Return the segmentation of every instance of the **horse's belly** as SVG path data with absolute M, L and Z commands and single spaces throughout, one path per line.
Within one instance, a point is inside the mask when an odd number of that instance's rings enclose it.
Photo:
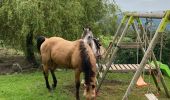
M 59 65 L 55 68 L 66 69 L 73 69 L 73 67 L 71 67 L 68 65 Z
M 65 56 L 66 53 L 60 53 L 62 52 L 58 53 L 55 53 L 57 54 L 53 55 L 52 61 L 58 66 L 70 67 L 70 60 L 68 56 Z

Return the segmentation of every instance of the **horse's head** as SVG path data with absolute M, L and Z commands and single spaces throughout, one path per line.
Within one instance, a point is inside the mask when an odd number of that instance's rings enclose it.
M 91 28 L 83 28 L 83 33 L 81 38 L 85 41 L 83 42 L 85 42 L 89 44 L 91 44 L 91 42 L 93 38 L 93 34 L 91 30 Z
M 82 38 L 85 43 L 89 44 L 90 48 L 91 47 L 94 54 L 97 59 L 100 55 L 101 57 L 100 50 L 100 46 L 101 46 L 98 39 L 94 38 L 93 35 L 93 34 L 90 28 L 83 28 L 84 32 L 83 30 Z

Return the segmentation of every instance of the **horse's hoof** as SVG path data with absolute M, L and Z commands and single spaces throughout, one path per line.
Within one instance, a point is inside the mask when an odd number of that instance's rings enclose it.
M 54 90 L 52 88 L 48 88 L 48 90 L 50 93 Z
M 53 89 L 50 89 L 49 91 L 52 95 L 53 93 Z
M 76 100 L 80 100 L 80 98 L 76 98 Z
M 55 89 L 56 87 L 56 85 L 52 84 L 52 89 Z
M 53 92 L 52 88 L 49 92 L 49 97 L 53 97 L 54 92 Z

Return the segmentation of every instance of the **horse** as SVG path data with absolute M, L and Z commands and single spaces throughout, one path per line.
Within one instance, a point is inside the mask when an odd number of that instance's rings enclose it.
M 98 62 L 101 58 L 104 58 L 104 54 L 106 50 L 101 44 L 100 45 L 99 39 L 94 38 L 93 33 L 91 30 L 91 28 L 87 27 L 85 28 L 83 28 L 83 32 L 81 36 L 81 40 L 82 38 L 84 42 L 88 44 L 89 44 L 89 45 L 91 48 Z M 96 64 L 100 77 L 102 77 L 102 73 L 100 71 L 99 73 L 100 69 L 98 65 L 100 63 Z M 81 82 L 83 85 L 84 81 L 84 80 L 82 80 Z
M 69 41 L 64 39 L 60 37 L 53 37 L 47 38 L 42 36 L 38 36 L 40 37 L 37 37 L 37 47 L 41 57 L 43 69 L 44 79 L 45 77 L 46 88 L 50 91 L 56 88 L 57 84 L 57 79 L 55 75 L 54 70 L 59 67 L 64 67 L 71 68 L 75 70 L 75 74 L 76 94 L 76 99 L 78 100 L 80 99 L 79 95 L 80 81 L 80 75 L 82 71 L 84 74 L 85 85 L 84 92 L 85 99 L 88 100 L 95 98 L 96 94 L 95 89 L 96 91 L 96 60 L 92 50 L 91 50 L 90 46 L 81 39 L 80 39 L 73 41 Z M 49 72 L 50 70 L 53 80 L 52 89 L 51 86 L 49 84 L 48 77 Z
M 103 58 L 104 52 L 105 54 L 106 49 L 100 44 L 99 39 L 95 38 L 94 39 L 93 32 L 92 33 L 91 28 L 88 27 L 84 28 L 83 27 L 83 32 L 81 36 L 81 39 L 83 39 L 83 41 L 87 43 L 87 45 L 88 43 L 91 48 L 97 60 L 98 59 Z

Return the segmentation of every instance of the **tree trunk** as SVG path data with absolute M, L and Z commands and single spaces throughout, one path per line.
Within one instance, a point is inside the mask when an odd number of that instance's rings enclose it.
M 33 64 L 33 67 L 38 67 L 39 64 L 37 62 L 35 58 L 34 52 L 33 39 L 33 32 L 31 32 L 27 34 L 26 39 L 26 57 L 29 63 Z

